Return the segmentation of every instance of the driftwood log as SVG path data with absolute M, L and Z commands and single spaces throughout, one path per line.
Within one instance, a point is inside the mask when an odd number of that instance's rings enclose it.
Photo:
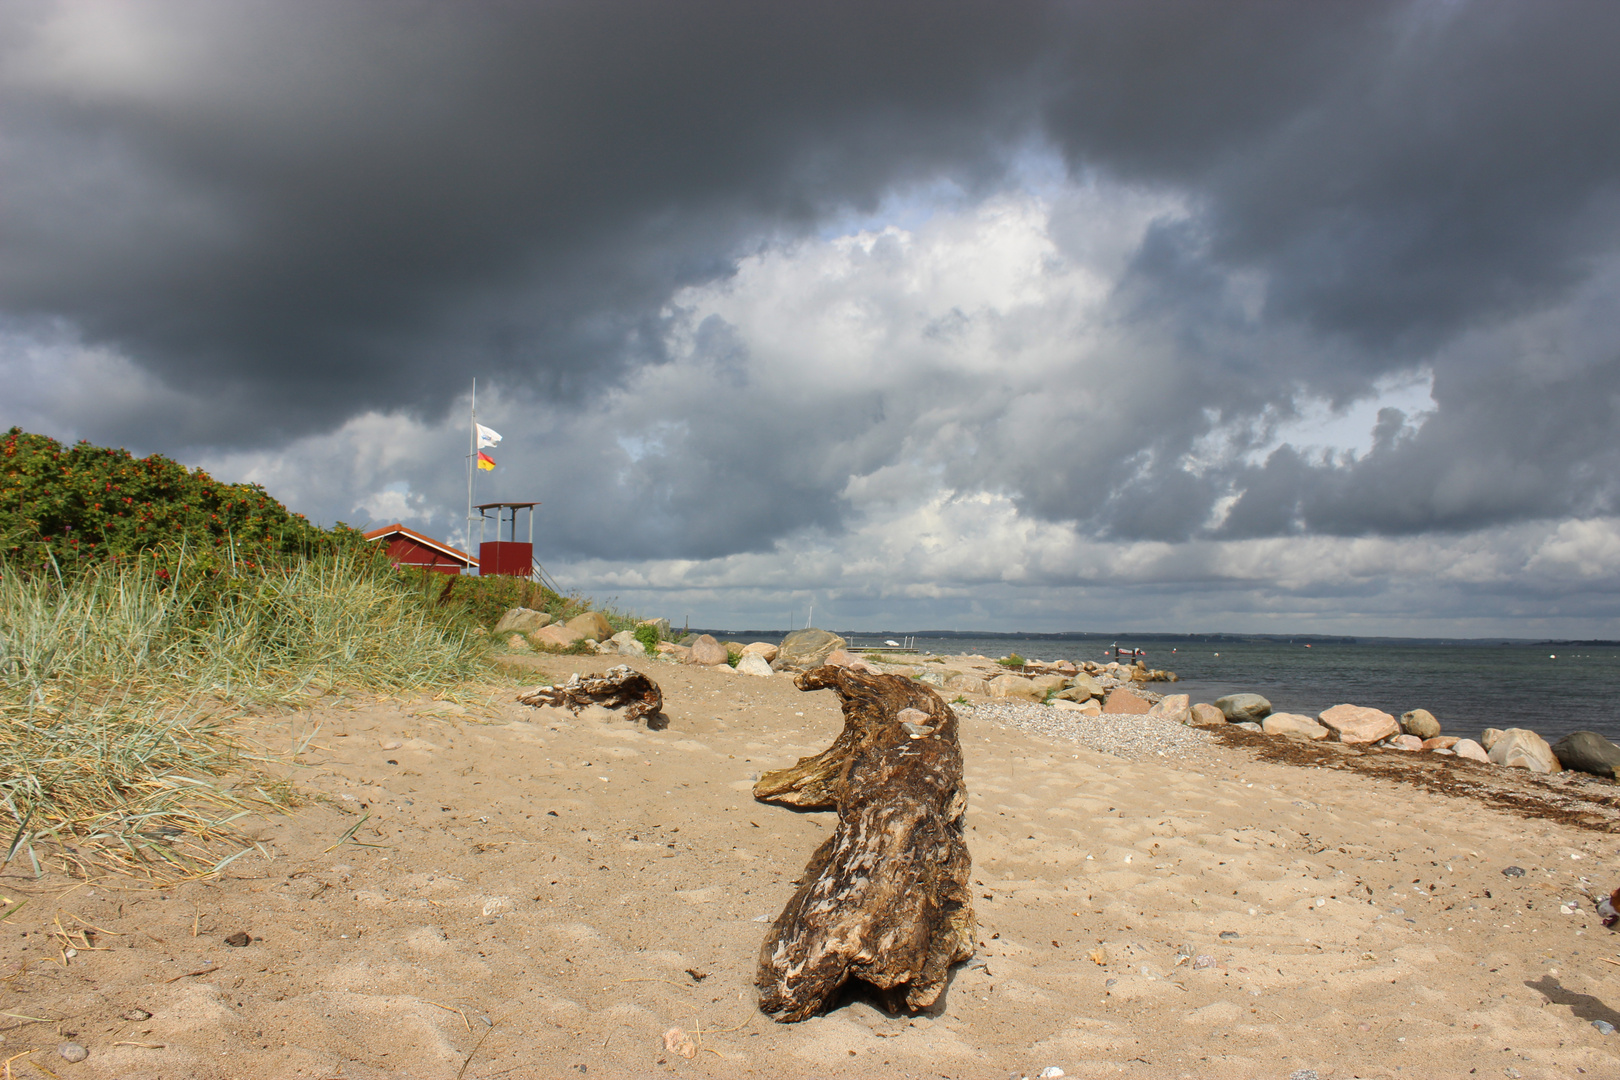
M 619 665 L 600 675 L 581 675 L 575 673 L 563 684 L 537 688 L 518 697 L 517 702 L 532 706 L 563 707 L 576 714 L 589 705 L 596 704 L 611 709 L 624 708 L 624 719 L 631 722 L 645 718 L 650 729 L 660 730 L 668 725 L 662 713 L 662 695 L 660 687 L 647 676 L 626 665 Z
M 834 689 L 842 699 L 846 727 L 828 750 L 789 769 L 765 775 L 755 787 L 756 798 L 802 808 L 837 808 L 835 832 L 812 855 L 798 887 L 762 944 L 757 977 L 761 1009 L 780 1022 L 800 1021 L 822 1008 L 848 979 L 857 978 L 885 992 L 891 1008 L 923 1009 L 935 1003 L 945 986 L 951 965 L 972 955 L 975 924 L 969 889 L 970 857 L 962 830 L 966 800 L 956 716 L 928 687 L 903 677 L 823 665 L 795 677 L 800 690 Z

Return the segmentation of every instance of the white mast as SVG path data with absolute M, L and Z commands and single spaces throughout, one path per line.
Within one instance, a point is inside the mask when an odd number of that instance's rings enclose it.
M 476 467 L 477 444 L 476 401 L 476 378 L 473 378 L 470 410 L 470 450 L 467 462 L 467 510 L 464 545 L 467 552 L 472 555 L 471 530 L 474 474 Z

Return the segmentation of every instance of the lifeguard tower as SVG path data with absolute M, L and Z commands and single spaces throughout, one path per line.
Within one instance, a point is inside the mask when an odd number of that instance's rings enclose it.
M 480 534 L 478 571 L 480 575 L 507 575 L 538 581 L 543 581 L 543 573 L 533 556 L 533 537 L 534 509 L 540 502 L 494 502 L 476 505 L 475 509 L 479 512 Z M 527 541 L 516 541 L 516 522 L 519 511 L 527 511 Z M 494 540 L 485 541 L 485 530 L 491 511 L 495 511 L 495 536 Z M 509 539 L 502 541 L 499 534 L 503 525 L 510 523 Z

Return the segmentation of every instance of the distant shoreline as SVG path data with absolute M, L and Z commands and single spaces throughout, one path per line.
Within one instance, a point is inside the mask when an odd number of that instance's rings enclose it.
M 1620 640 L 1598 639 L 1527 639 L 1496 637 L 1479 638 L 1354 636 L 1311 634 L 1166 633 L 1066 631 L 1062 632 L 1010 632 L 939 630 L 875 630 L 861 631 L 827 628 L 829 632 L 850 640 L 871 638 L 972 639 L 1059 641 L 1178 642 L 1197 643 L 1320 644 L 1398 646 L 1417 645 L 1485 647 L 1491 646 L 1562 647 L 1620 647 Z M 721 629 L 692 627 L 689 632 L 723 638 L 779 641 L 791 630 Z

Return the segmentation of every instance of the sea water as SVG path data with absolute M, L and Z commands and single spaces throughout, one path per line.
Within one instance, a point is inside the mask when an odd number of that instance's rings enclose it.
M 1452 644 L 1389 641 L 1353 642 L 1315 639 L 1211 640 L 1146 636 L 961 635 L 915 637 L 918 652 L 946 654 L 980 653 L 995 659 L 1013 653 L 1032 659 L 1107 662 L 1113 646 L 1145 649 L 1147 666 L 1177 673 L 1179 684 L 1151 684 L 1153 691 L 1189 694 L 1193 701 L 1210 701 L 1229 693 L 1256 692 L 1270 700 L 1275 711 L 1314 715 L 1340 702 L 1373 707 L 1394 714 L 1425 708 L 1440 721 L 1444 733 L 1476 738 L 1484 728 L 1527 727 L 1552 742 L 1575 730 L 1591 730 L 1620 743 L 1620 647 L 1606 645 Z M 854 650 L 900 637 L 893 634 L 844 633 Z

